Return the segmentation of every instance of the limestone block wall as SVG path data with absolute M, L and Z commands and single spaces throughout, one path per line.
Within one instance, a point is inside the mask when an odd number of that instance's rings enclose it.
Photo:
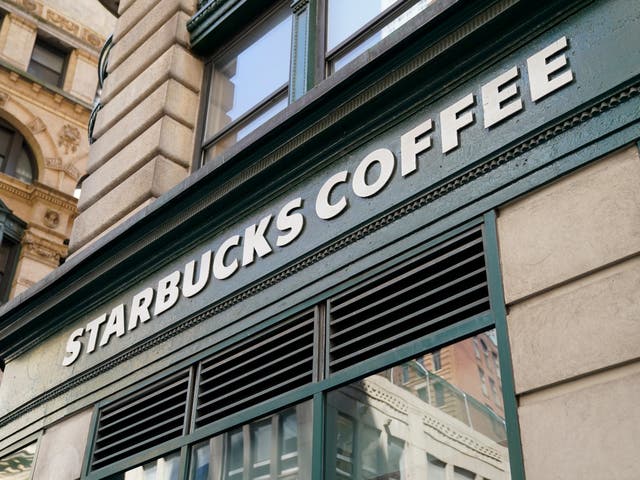
M 119 13 L 108 63 L 108 75 L 103 88 L 101 100 L 103 107 L 98 114 L 94 130 L 95 141 L 89 151 L 88 176 L 84 182 L 79 204 L 80 214 L 75 223 L 70 245 L 71 252 L 77 250 L 147 205 L 188 175 L 193 156 L 194 138 L 202 77 L 202 62 L 189 52 L 186 23 L 197 7 L 196 0 L 132 0 L 120 2 Z
M 640 410 L 637 405 L 640 394 L 640 254 L 640 158 L 637 145 L 631 145 L 501 209 L 498 219 L 498 232 L 511 347 L 526 475 L 528 480 L 603 478 L 637 479 L 637 444 L 640 437 Z

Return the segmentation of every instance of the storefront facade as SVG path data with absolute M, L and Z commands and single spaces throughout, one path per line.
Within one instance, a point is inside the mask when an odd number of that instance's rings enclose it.
M 384 478 L 471 479 L 635 478 L 633 441 L 640 433 L 633 399 L 639 391 L 638 256 L 640 249 L 639 139 L 640 135 L 640 5 L 633 1 L 548 2 L 543 6 L 514 1 L 394 2 L 341 38 L 339 20 L 362 12 L 331 13 L 333 1 L 279 3 L 267 11 L 252 1 L 208 2 L 188 18 L 191 51 L 203 58 L 204 82 L 188 96 L 200 98 L 197 120 L 189 125 L 193 102 L 165 103 L 161 110 L 193 136 L 192 174 L 108 232 L 91 230 L 90 217 L 108 207 L 110 193 L 89 193 L 71 246 L 77 253 L 52 277 L 2 310 L 0 349 L 5 366 L 0 391 L 0 463 L 20 459 L 25 469 L 6 478 L 311 479 Z M 136 2 L 122 2 L 119 22 L 130 25 L 114 38 L 114 64 L 102 116 L 97 118 L 95 155 L 116 159 L 90 168 L 89 184 L 99 192 L 100 170 L 111 168 L 130 147 L 113 139 L 146 111 L 118 106 L 118 91 L 126 92 L 128 38 L 157 17 L 136 15 Z M 262 73 L 273 88 L 248 107 L 240 102 L 243 54 L 282 30 L 291 41 L 284 87 L 274 72 Z M 276 66 L 279 49 L 269 46 L 255 55 Z M 143 73 L 129 84 L 145 97 L 141 82 Z M 155 167 L 172 156 L 166 152 L 152 160 Z M 163 170 L 168 177 L 180 171 L 175 163 Z M 146 136 L 132 127 L 127 136 Z

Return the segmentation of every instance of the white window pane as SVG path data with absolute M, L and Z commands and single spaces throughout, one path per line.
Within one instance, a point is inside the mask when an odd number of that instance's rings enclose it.
M 358 30 L 365 25 L 379 14 L 397 2 L 399 0 L 328 0 L 327 50 L 331 50 Z
M 288 83 L 291 46 L 291 37 L 292 19 L 288 7 L 270 18 L 254 32 L 243 40 L 222 57 L 214 61 L 207 124 L 207 136 L 212 135 L 251 110 L 273 95 Z

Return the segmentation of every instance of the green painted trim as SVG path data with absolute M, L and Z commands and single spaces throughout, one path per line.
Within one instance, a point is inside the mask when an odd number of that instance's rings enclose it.
M 325 462 L 324 455 L 325 431 L 325 410 L 326 412 L 325 398 L 323 393 L 316 393 L 313 398 L 312 455 L 311 476 L 311 480 L 323 480 L 324 476 L 324 466 Z
M 485 252 L 490 285 L 490 295 L 492 307 L 495 314 L 495 325 L 498 344 L 503 398 L 506 424 L 510 467 L 513 480 L 525 480 L 524 464 L 519 424 L 517 403 L 510 347 L 508 338 L 507 319 L 502 282 L 501 278 L 498 236 L 495 211 L 489 211 L 485 216 L 485 231 L 486 239 Z
M 81 478 L 85 479 L 90 472 L 90 461 L 92 457 L 94 448 L 98 425 L 99 404 L 95 404 L 93 410 L 92 417 L 89 430 L 87 437 L 87 443 L 85 447 L 85 451 L 81 471 Z

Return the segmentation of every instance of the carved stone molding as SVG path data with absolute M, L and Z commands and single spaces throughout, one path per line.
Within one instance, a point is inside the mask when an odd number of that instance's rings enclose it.
M 60 244 L 56 244 L 38 236 L 29 231 L 27 231 L 22 241 L 23 251 L 25 256 L 42 263 L 55 267 L 59 265 L 60 261 L 67 253 L 67 246 Z
M 80 131 L 75 127 L 69 124 L 65 124 L 59 133 L 58 138 L 58 146 L 64 147 L 65 154 L 74 153 L 76 152 L 79 145 L 80 139 Z
M 67 32 L 77 36 L 80 30 L 80 25 L 74 22 L 62 15 L 54 11 L 47 7 L 45 18 L 47 20 L 56 26 Z
M 81 175 L 79 170 L 70 162 L 65 163 L 59 158 L 55 158 L 49 157 L 44 159 L 46 167 L 53 170 L 62 171 L 75 180 L 79 179 Z
M 4 107 L 6 104 L 9 98 L 9 94 L 5 92 L 0 92 L 0 107 Z
M 48 227 L 54 229 L 58 227 L 60 223 L 60 218 L 59 213 L 53 210 L 48 209 L 45 214 L 43 218 L 43 223 Z
M 31 132 L 35 135 L 41 133 L 46 130 L 46 126 L 42 120 L 38 117 L 34 117 L 32 121 L 27 124 L 27 126 Z

